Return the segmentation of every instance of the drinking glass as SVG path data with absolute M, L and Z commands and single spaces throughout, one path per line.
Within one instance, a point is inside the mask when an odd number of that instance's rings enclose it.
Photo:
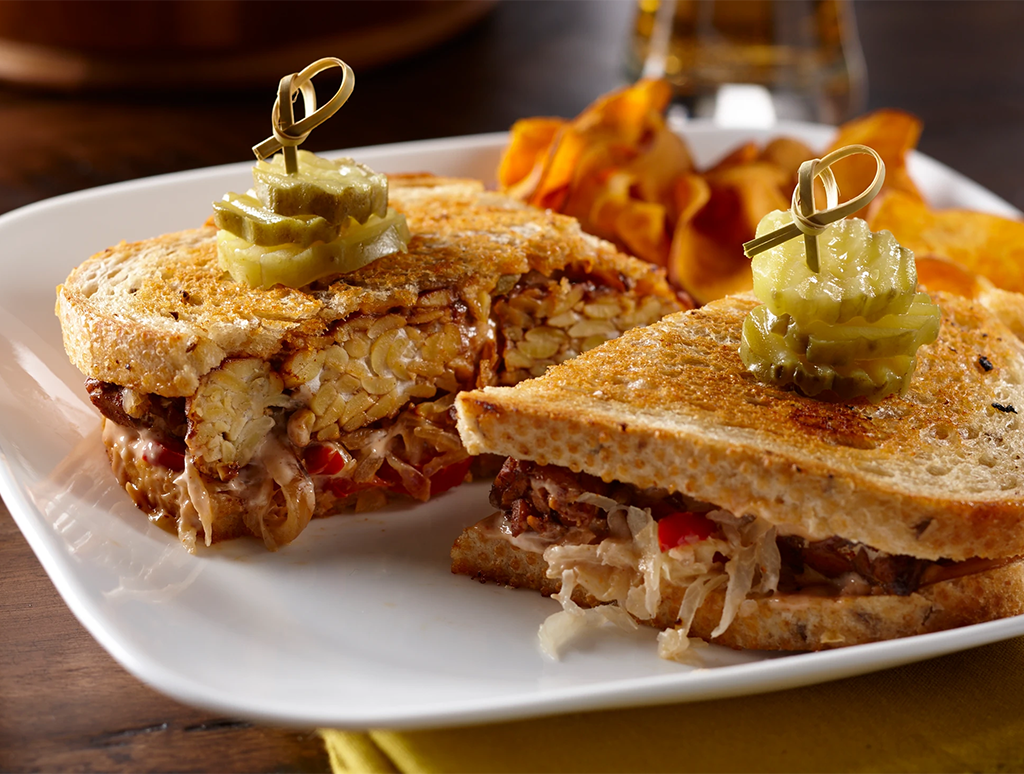
M 864 110 L 866 91 L 866 74 L 852 8 L 848 0 L 638 0 L 627 57 L 627 71 L 632 78 L 643 76 L 666 77 L 674 87 L 675 100 L 690 117 L 710 117 L 725 125 L 769 125 L 782 118 L 837 124 Z

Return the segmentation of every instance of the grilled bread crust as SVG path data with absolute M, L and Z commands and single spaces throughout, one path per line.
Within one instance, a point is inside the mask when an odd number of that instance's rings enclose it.
M 456 402 L 460 435 L 471 454 L 494 453 L 568 468 L 645 487 L 656 486 L 682 492 L 738 514 L 754 514 L 778 525 L 782 534 L 798 534 L 814 541 L 837 535 L 887 552 L 927 559 L 999 558 L 1024 554 L 1024 430 L 1019 412 L 1024 412 L 1024 345 L 981 303 L 937 293 L 943 321 L 937 341 L 918 350 L 917 370 L 906 394 L 879 401 L 827 402 L 759 382 L 746 371 L 738 355 L 742 319 L 759 302 L 751 295 L 733 296 L 631 332 L 513 388 L 488 388 L 461 394 Z
M 784 595 L 744 600 L 728 629 L 713 641 L 710 636 L 720 621 L 725 595 L 723 590 L 712 592 L 698 610 L 688 635 L 737 649 L 808 651 L 829 649 L 944 630 L 1007 617 L 1024 613 L 1024 560 L 1018 559 L 1004 566 L 928 585 L 907 596 L 890 595 L 833 597 Z M 538 591 L 547 596 L 559 592 L 562 581 L 546 577 L 547 565 L 541 554 L 521 549 L 478 525 L 466 530 L 455 542 L 452 552 L 452 571 L 482 581 Z M 685 589 L 662 580 L 660 606 L 656 617 L 638 622 L 664 630 L 675 625 Z M 577 586 L 572 599 L 584 608 L 603 604 Z
M 596 268 L 647 293 L 657 294 L 679 307 L 662 274 L 647 263 L 621 254 L 612 245 L 582 232 L 575 219 L 531 207 L 499 194 L 486 192 L 478 181 L 415 175 L 390 178 L 390 205 L 405 214 L 413 237 L 406 252 L 389 255 L 321 287 L 256 289 L 232 280 L 219 266 L 213 226 L 113 246 L 85 261 L 58 289 L 56 308 L 69 358 L 86 376 L 164 397 L 190 396 L 204 375 L 228 358 L 249 357 L 268 359 L 285 349 L 299 349 L 329 331 L 331 324 L 357 313 L 384 314 L 393 307 L 413 306 L 421 295 L 436 289 L 456 289 L 459 300 L 485 319 L 492 294 L 503 283 L 534 270 L 546 275 L 570 267 L 585 273 Z

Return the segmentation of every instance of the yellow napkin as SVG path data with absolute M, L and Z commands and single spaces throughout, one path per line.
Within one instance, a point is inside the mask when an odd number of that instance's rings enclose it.
M 1024 771 L 1024 637 L 877 673 L 814 686 L 754 696 L 693 703 L 574 714 L 462 728 L 406 732 L 380 730 L 363 733 L 321 730 L 334 772 L 694 772 Z

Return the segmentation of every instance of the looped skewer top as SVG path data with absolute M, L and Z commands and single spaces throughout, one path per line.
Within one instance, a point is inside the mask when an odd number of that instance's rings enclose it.
M 849 145 L 838 149 L 819 159 L 805 161 L 799 168 L 797 185 L 793 194 L 791 208 L 793 222 L 774 231 L 745 243 L 743 249 L 748 258 L 804 234 L 807 266 L 814 272 L 819 272 L 817 236 L 821 234 L 829 224 L 840 220 L 857 211 L 870 202 L 880 191 L 884 183 L 885 165 L 878 153 L 871 148 L 863 145 Z M 830 167 L 835 162 L 847 156 L 863 154 L 872 156 L 876 162 L 876 174 L 867 189 L 857 196 L 841 205 L 838 204 L 839 189 Z M 820 176 L 825 189 L 826 199 L 826 210 L 815 211 L 813 183 Z
M 272 114 L 272 136 L 252 148 L 258 160 L 264 160 L 279 150 L 284 150 L 286 172 L 294 175 L 297 171 L 297 146 L 304 142 L 312 130 L 329 118 L 347 101 L 354 88 L 354 72 L 344 61 L 334 57 L 325 57 L 314 62 L 299 72 L 281 78 Z M 328 102 L 318 109 L 315 90 L 311 82 L 314 76 L 335 66 L 343 69 L 342 81 L 337 92 Z M 300 91 L 303 98 L 305 114 L 302 120 L 294 122 L 293 101 Z

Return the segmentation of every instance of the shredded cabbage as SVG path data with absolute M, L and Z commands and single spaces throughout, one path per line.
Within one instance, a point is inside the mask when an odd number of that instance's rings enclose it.
M 636 621 L 650 620 L 658 616 L 665 584 L 685 588 L 676 626 L 659 633 L 659 656 L 676 660 L 689 659 L 689 631 L 697 611 L 714 590 L 727 586 L 721 619 L 710 636 L 717 637 L 728 629 L 743 603 L 751 594 L 768 595 L 777 588 L 781 566 L 774 525 L 752 516 L 738 517 L 724 510 L 713 510 L 704 514 L 719 526 L 721 534 L 692 545 L 686 544 L 661 552 L 658 542 L 657 525 L 649 509 L 636 508 L 593 493 L 585 493 L 577 499 L 606 510 L 610 536 L 597 544 L 548 546 L 542 555 L 548 565 L 548 578 L 562 579 L 561 591 L 554 597 L 563 607 L 543 622 L 539 633 L 543 650 L 556 658 L 560 648 L 584 629 L 611 623 L 622 628 L 636 628 Z M 577 586 L 605 604 L 589 609 L 580 608 L 570 597 Z M 715 559 L 716 553 L 726 557 L 725 565 Z
M 700 667 L 705 665 L 696 649 L 708 647 L 708 643 L 696 638 L 690 638 L 684 635 L 681 629 L 666 629 L 658 634 L 658 654 L 660 658 Z
M 185 467 L 183 477 L 187 489 L 189 502 L 198 516 L 204 531 L 206 547 L 212 545 L 213 515 L 210 495 L 194 463 L 192 454 L 185 455 Z M 196 535 L 193 527 L 191 536 L 181 536 L 181 528 L 179 525 L 179 537 L 191 553 L 194 549 Z
M 562 572 L 562 586 L 559 593 L 553 596 L 563 607 L 562 611 L 552 614 L 541 624 L 538 635 L 541 648 L 546 654 L 555 659 L 560 658 L 560 649 L 584 630 L 600 627 L 604 624 L 611 624 L 627 631 L 638 629 L 637 623 L 620 607 L 613 604 L 600 605 L 592 608 L 581 608 L 570 598 L 576 586 L 576 572 L 569 568 Z

